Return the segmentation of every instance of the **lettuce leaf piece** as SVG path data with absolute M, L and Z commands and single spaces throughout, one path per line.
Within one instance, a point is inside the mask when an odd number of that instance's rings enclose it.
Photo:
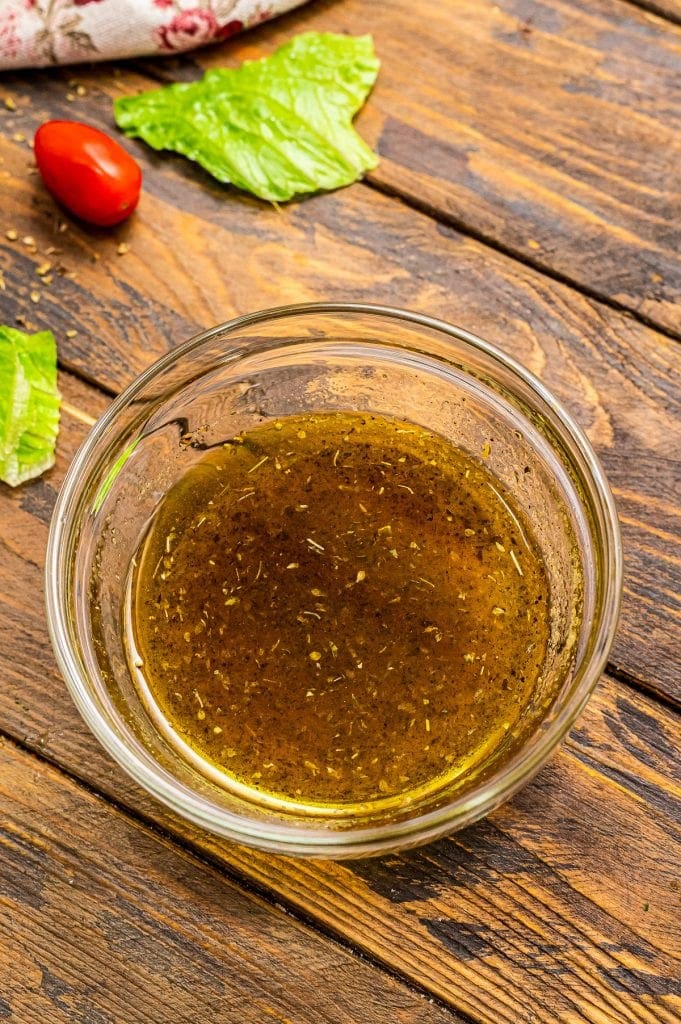
M 116 123 L 128 136 L 139 137 L 156 150 L 174 150 L 199 163 L 219 181 L 229 183 L 269 201 L 285 201 L 298 194 L 338 188 L 350 184 L 378 163 L 378 159 L 353 128 L 352 120 L 371 90 L 380 66 L 370 36 L 357 37 L 311 32 L 295 37 L 266 59 L 245 62 L 237 69 L 220 68 L 208 71 L 199 83 L 177 84 L 114 101 Z
M 49 330 L 30 335 L 10 327 L 0 325 L 0 479 L 13 486 L 39 475 L 54 464 L 55 445 L 59 427 L 60 396 L 57 387 L 57 355 L 54 337 Z

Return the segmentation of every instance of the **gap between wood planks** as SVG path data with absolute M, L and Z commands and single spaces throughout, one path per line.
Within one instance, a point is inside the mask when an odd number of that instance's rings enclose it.
M 390 185 L 375 181 L 370 174 L 358 183 L 400 202 L 407 207 L 428 217 L 435 222 L 454 229 L 463 237 L 468 237 L 559 283 L 566 285 L 589 299 L 600 303 L 675 341 L 681 341 L 681 329 L 675 331 L 629 306 L 613 299 L 606 294 L 582 284 L 571 277 L 551 268 L 538 259 L 533 259 L 526 254 L 476 228 L 465 220 L 439 211 L 425 200 L 421 201 L 417 198 Z M 167 84 L 176 80 L 173 75 L 156 69 L 148 63 L 136 60 L 132 65 L 139 73 L 160 83 Z
M 452 215 L 447 215 L 436 209 L 426 200 L 421 200 L 390 185 L 374 181 L 370 176 L 359 182 L 390 198 L 394 198 L 408 207 L 428 217 L 437 223 L 455 230 L 464 237 L 468 237 L 505 256 L 539 273 L 543 276 L 570 287 L 574 291 L 588 298 L 612 309 L 675 341 L 681 341 L 681 329 L 675 331 L 629 306 L 618 301 L 605 294 L 580 283 L 569 276 L 551 268 L 538 259 L 533 259 L 526 254 L 479 230 L 465 220 Z
M 656 2 L 656 0 L 623 0 L 629 5 L 637 7 L 673 24 L 677 25 L 681 25 L 681 2 L 678 0 L 662 0 L 662 2 Z
M 675 341 L 681 341 L 681 325 L 677 330 L 643 313 L 633 305 L 618 301 L 607 294 L 580 282 L 570 275 L 547 265 L 538 255 L 534 257 L 478 228 L 463 216 L 458 216 L 436 208 L 432 203 L 394 185 L 379 181 L 370 172 L 360 183 L 390 198 L 394 198 L 409 208 L 427 216 L 436 223 L 453 228 L 464 237 L 468 237 L 559 283 L 564 284 L 583 296 L 600 303 Z M 205 70 L 194 58 L 192 54 L 182 54 L 180 67 L 168 67 L 152 60 L 137 59 L 131 62 L 131 67 L 141 75 L 163 85 L 179 81 L 188 82 L 201 78 Z M 621 0 L 623 5 L 648 12 L 653 17 L 668 23 L 681 25 L 681 0 Z
M 183 837 L 164 828 L 154 819 L 120 802 L 99 789 L 52 757 L 4 729 L 0 727 L 0 740 L 10 744 L 39 762 L 48 765 L 60 775 L 131 822 L 142 826 L 153 835 L 190 856 L 193 861 L 204 865 L 235 884 L 242 890 L 256 896 L 281 911 L 314 934 L 325 938 L 398 983 L 418 997 L 426 1000 L 448 1014 L 456 1024 L 479 1024 L 476 1020 L 457 1007 L 452 1005 L 409 977 L 363 949 L 357 947 L 341 933 L 327 927 L 320 921 L 302 911 L 279 894 L 259 885 L 250 877 L 229 866 L 226 862 L 212 856 Z
M 401 971 L 409 972 L 411 964 L 408 960 L 396 964 L 391 964 L 389 955 L 385 952 L 386 948 L 384 939 L 383 944 L 379 944 L 379 951 L 375 954 L 370 944 L 369 950 L 362 940 L 362 936 L 357 936 L 347 939 L 342 929 L 343 925 L 342 922 L 347 916 L 347 907 L 343 917 L 340 922 L 338 918 L 327 918 L 327 922 L 320 925 L 319 930 L 320 934 L 329 935 L 336 941 L 337 935 L 337 930 L 340 937 L 340 941 L 345 945 L 349 943 L 348 948 L 353 948 L 353 943 L 358 942 L 361 952 L 368 952 L 367 962 L 373 963 L 376 956 L 381 964 L 386 960 L 385 969 L 394 974 L 401 979 Z M 52 753 L 46 753 L 41 744 L 40 735 L 39 733 L 35 739 L 28 742 L 37 744 L 37 750 L 28 745 L 26 740 L 19 741 L 19 746 L 22 746 L 31 752 L 31 755 L 35 754 L 38 760 L 51 764 L 55 764 L 55 767 L 67 777 L 72 779 L 75 778 L 79 786 L 82 785 L 83 789 L 101 796 L 104 801 L 116 807 L 118 800 L 118 792 L 112 792 L 107 785 L 107 795 L 99 793 L 100 781 L 94 782 L 90 781 L 82 783 L 77 774 L 80 769 L 81 761 L 71 762 L 75 764 L 75 768 L 63 769 L 59 761 L 55 762 L 52 760 L 55 755 Z M 307 906 L 300 908 L 295 899 L 296 888 L 290 889 L 286 886 L 286 890 L 283 894 L 280 887 L 275 884 L 273 893 L 272 887 L 268 886 L 268 872 L 263 873 L 261 870 L 260 876 L 255 882 L 254 891 L 259 893 L 263 892 L 259 886 L 263 885 L 267 887 L 266 891 L 262 893 L 264 899 L 270 903 L 283 909 L 288 909 L 289 903 L 293 903 L 296 908 L 292 916 L 306 922 L 308 919 L 306 915 L 310 912 L 310 904 L 312 907 L 312 914 L 316 905 L 313 898 L 312 905 L 309 899 L 306 901 Z M 595 768 L 598 773 L 609 786 L 614 786 L 615 790 L 609 789 L 610 796 L 618 790 L 623 777 L 626 785 L 626 776 L 630 771 L 632 767 L 624 768 L 624 774 L 621 779 L 617 772 L 613 778 L 613 773 L 607 771 L 609 762 L 607 756 L 604 763 L 605 771 L 605 775 L 603 776 L 603 768 L 598 764 L 592 763 L 587 750 L 582 751 L 586 756 L 586 761 L 570 747 L 568 752 L 576 757 L 575 764 L 578 764 L 580 773 L 585 770 L 592 775 Z M 181 835 L 177 839 L 174 826 L 167 828 L 163 822 L 160 827 L 154 821 L 149 826 L 155 829 L 159 836 L 167 836 L 169 832 L 173 843 L 177 842 L 180 848 L 185 846 L 195 854 L 195 850 L 191 843 L 197 841 L 190 838 L 187 846 L 187 840 Z M 417 992 L 426 987 L 431 999 L 431 993 L 436 996 L 437 990 L 435 987 L 431 988 L 428 972 L 426 972 L 424 976 L 423 965 L 429 961 L 423 959 L 423 949 L 419 961 L 421 969 L 418 973 L 418 979 L 413 983 Z M 460 1015 L 463 1004 L 461 992 L 453 992 L 446 990 L 441 989 L 440 996 L 444 1000 L 446 1005 L 450 1008 L 450 1012 L 458 1012 Z M 137 818 L 146 825 L 148 821 L 148 816 L 151 812 L 145 808 L 141 810 L 135 807 L 131 809 L 126 797 L 124 797 L 125 802 L 124 806 L 123 813 L 127 814 L 130 820 L 134 820 Z M 214 862 L 212 852 L 204 850 L 199 846 L 200 853 L 198 858 L 213 866 Z M 226 870 L 221 860 L 215 865 L 216 869 L 225 873 L 225 877 L 233 877 L 234 865 Z M 594 902 L 594 893 L 584 893 L 584 898 L 588 899 L 590 906 L 597 908 L 601 906 L 599 901 Z M 502 942 L 502 947 L 499 954 L 507 958 L 513 952 L 506 948 L 505 949 Z M 480 1019 L 474 1011 L 472 1014 L 469 1007 L 468 1012 L 468 1020 L 479 1021 Z M 236 877 L 241 881 L 241 872 L 245 868 L 240 864 L 236 864 Z M 15 728 L 5 729 L 3 730 L 6 736 L 14 737 L 15 732 Z M 585 919 L 582 913 L 580 920 L 580 925 L 583 932 Z M 435 904 L 430 912 L 437 912 L 439 909 Z M 575 898 L 579 899 L 578 893 L 579 885 L 574 893 Z M 658 943 L 656 948 L 659 950 L 664 949 Z M 611 933 L 607 931 L 602 933 L 604 937 Z M 547 947 L 548 953 L 551 954 L 551 947 Z M 624 1020 L 618 1014 L 617 1020 Z M 292 899 L 288 892 L 293 893 L 293 899 Z M 639 893 L 642 899 L 645 893 Z M 578 969 L 577 976 L 582 977 Z M 590 919 L 587 914 L 587 924 Z M 471 1006 L 470 1000 L 468 1000 L 468 1006 Z M 444 955 L 448 956 L 445 948 Z M 624 991 L 622 988 L 615 991 Z M 447 912 L 443 907 L 442 909 L 446 914 Z M 427 848 L 422 852 L 427 853 Z M 483 1020 L 488 1018 L 483 1015 Z M 433 849 L 437 849 L 437 843 Z M 245 859 L 244 864 L 249 863 Z M 248 885 L 252 887 L 252 881 Z M 553 866 L 560 868 L 560 865 Z M 551 906 L 554 905 L 550 900 Z M 436 1005 L 440 1006 L 439 1001 Z M 665 1017 L 663 1018 L 669 1020 L 669 1018 Z M 321 901 L 323 906 L 324 900 Z M 505 1015 L 503 1019 L 507 1019 Z M 402 925 L 404 928 L 404 921 Z
M 657 688 L 653 682 L 647 682 L 608 661 L 603 673 L 664 708 L 676 714 L 681 716 L 681 702 Z

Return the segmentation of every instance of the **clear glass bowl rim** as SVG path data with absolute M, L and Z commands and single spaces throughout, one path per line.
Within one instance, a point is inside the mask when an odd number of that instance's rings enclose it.
M 472 333 L 434 317 L 395 307 L 366 303 L 316 302 L 280 306 L 236 317 L 199 334 L 162 356 L 132 381 L 93 426 L 72 461 L 60 491 L 51 521 L 45 567 L 46 606 L 48 629 L 59 667 L 82 718 L 109 754 L 142 787 L 181 816 L 217 835 L 264 850 L 291 855 L 324 857 L 367 856 L 429 841 L 481 818 L 528 782 L 549 758 L 583 710 L 604 669 L 617 626 L 622 590 L 622 545 L 614 500 L 602 467 L 588 439 L 563 406 L 535 376 L 512 357 Z M 443 334 L 476 349 L 518 377 L 557 419 L 569 450 L 577 449 L 587 471 L 585 480 L 593 502 L 600 507 L 604 529 L 598 539 L 603 549 L 604 593 L 588 657 L 578 665 L 569 698 L 545 729 L 540 741 L 529 751 L 524 747 L 484 783 L 436 809 L 403 821 L 342 831 L 320 828 L 303 829 L 275 821 L 265 823 L 232 813 L 177 784 L 150 757 L 147 764 L 131 750 L 104 718 L 93 699 L 90 684 L 71 641 L 69 625 L 69 564 L 65 556 L 83 482 L 87 480 L 90 458 L 102 435 L 115 421 L 120 411 L 134 400 L 145 387 L 167 369 L 213 338 L 261 323 L 303 315 L 354 314 L 398 320 Z

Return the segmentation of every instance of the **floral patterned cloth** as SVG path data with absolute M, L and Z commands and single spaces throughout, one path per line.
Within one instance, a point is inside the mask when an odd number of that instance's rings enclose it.
M 0 0 L 0 69 L 40 66 L 156 54 L 171 54 L 225 39 L 236 33 L 299 5 L 305 0 L 156 0 Z

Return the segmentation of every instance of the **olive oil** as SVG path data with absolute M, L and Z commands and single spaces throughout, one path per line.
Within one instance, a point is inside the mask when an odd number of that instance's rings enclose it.
M 527 524 L 485 464 L 418 426 L 379 416 L 351 413 L 323 413 L 266 422 L 205 455 L 164 498 L 135 559 L 129 611 L 131 656 L 149 707 L 169 737 L 226 784 L 281 803 L 342 809 L 377 801 L 400 804 L 474 771 L 499 748 L 526 708 L 541 675 L 548 642 L 549 595 L 546 573 Z

